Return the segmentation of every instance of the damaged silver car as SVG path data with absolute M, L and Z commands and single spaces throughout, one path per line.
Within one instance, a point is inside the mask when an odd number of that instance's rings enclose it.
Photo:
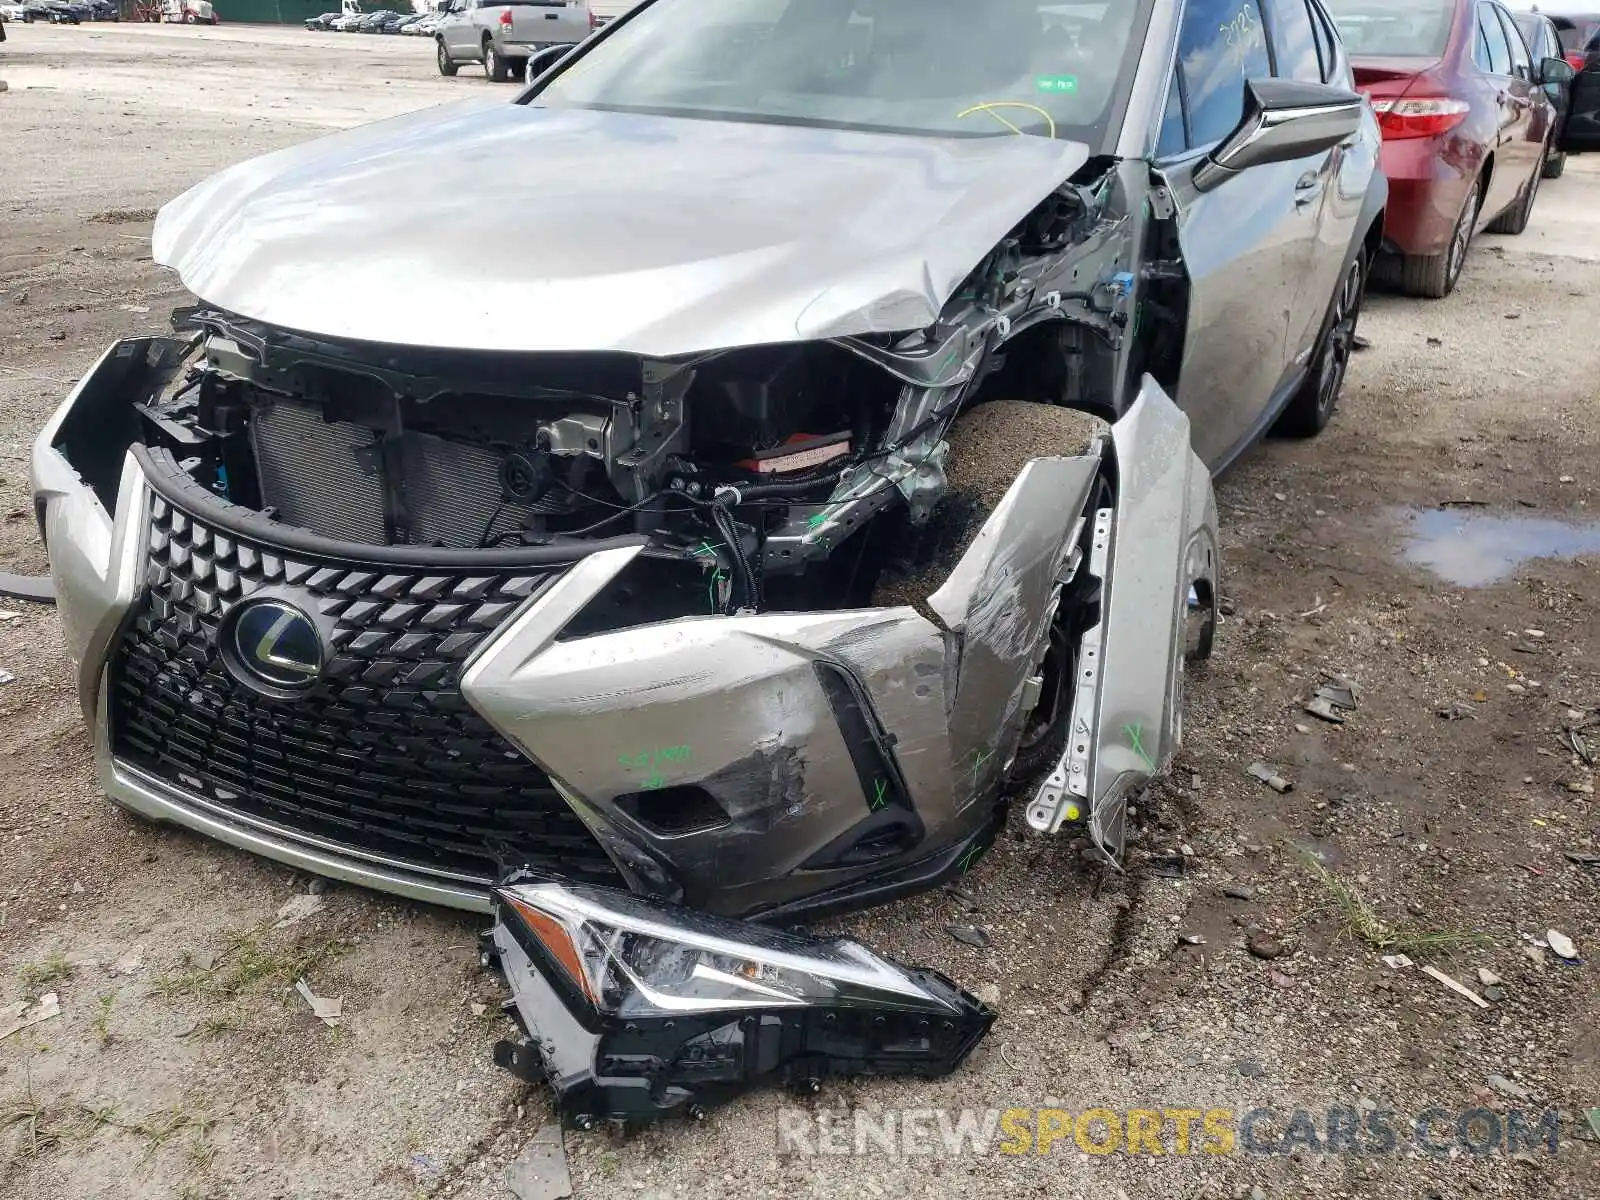
M 325 138 L 225 170 L 161 210 L 153 250 L 199 300 L 175 316 L 175 337 L 119 341 L 78 384 L 34 447 L 35 495 L 105 791 L 121 805 L 305 869 L 443 904 L 490 909 L 496 883 L 523 871 L 552 891 L 542 920 L 610 929 L 583 953 L 611 956 L 628 920 L 598 921 L 607 895 L 651 906 L 658 939 L 674 908 L 780 924 L 924 889 L 974 866 L 1015 804 L 1039 834 L 1084 836 L 1110 864 L 1121 861 L 1125 805 L 1178 747 L 1185 658 L 1209 654 L 1219 590 L 1212 474 L 1271 426 L 1308 436 L 1328 423 L 1342 383 L 1385 200 L 1376 128 L 1318 0 L 999 0 L 976 11 L 966 0 L 646 0 L 570 53 L 510 104 L 447 106 Z M 781 980 L 729 1005 L 802 1004 Z M 717 955 L 711 977 L 768 978 L 756 971 Z

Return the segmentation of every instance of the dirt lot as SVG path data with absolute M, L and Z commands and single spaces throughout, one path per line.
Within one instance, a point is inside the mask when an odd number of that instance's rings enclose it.
M 1557 928 L 1600 957 L 1600 870 L 1566 857 L 1596 852 L 1593 774 L 1559 735 L 1600 711 L 1600 340 L 1599 161 L 1578 160 L 1546 190 L 1523 238 L 1482 238 L 1457 296 L 1436 304 L 1375 296 L 1340 417 L 1316 443 L 1263 445 L 1219 484 L 1231 608 L 1214 665 L 1191 686 L 1187 745 L 1172 779 L 1142 805 L 1134 871 L 1121 880 L 1088 873 L 1063 844 L 1010 835 L 965 883 L 971 900 L 940 892 L 851 922 L 876 947 L 998 994 L 998 1027 L 965 1070 L 939 1085 L 866 1083 L 826 1090 L 816 1106 L 1272 1109 L 1311 1111 L 1324 1133 L 1328 1105 L 1394 1111 L 1401 1141 L 1394 1154 L 1324 1155 L 1303 1135 L 1295 1154 L 1174 1155 L 1086 1155 L 1066 1140 L 1051 1157 L 780 1156 L 774 1135 L 780 1096 L 749 1098 L 692 1127 L 565 1139 L 579 1195 L 1161 1196 L 1600 1197 L 1600 1151 L 1581 1114 L 1600 1099 L 1600 996 L 1595 965 L 1532 957 L 1527 939 Z M 275 930 L 274 913 L 310 882 L 292 872 L 126 816 L 99 798 L 53 610 L 5 602 L 0 640 L 0 820 L 0 1007 L 58 992 L 62 1014 L 0 1042 L 0 1195 L 20 1197 L 503 1197 L 502 1171 L 548 1116 L 545 1099 L 490 1066 L 500 992 L 473 962 L 473 919 L 335 887 L 316 916 Z M 217 167 L 337 127 L 451 99 L 507 97 L 472 70 L 440 80 L 425 42 L 283 31 L 13 26 L 0 60 L 0 302 L 0 565 L 42 570 L 26 491 L 27 444 L 68 385 L 115 336 L 155 328 L 183 291 L 148 262 L 152 208 Z M 1417 1154 L 1408 1121 L 1427 1108 L 1562 1109 L 1559 1152 Z M 1404 933 L 1481 933 L 1483 944 L 1410 951 L 1493 999 L 1482 1010 L 1415 969 L 1390 969 L 1295 846 L 1300 844 Z M 1337 727 L 1300 711 L 1325 670 L 1359 682 L 1360 709 Z M 339 1029 L 317 1023 L 290 986 L 298 975 L 345 1006 Z M 1282 796 L 1245 775 L 1254 761 L 1275 763 L 1295 788 Z M 993 943 L 972 949 L 943 932 L 955 920 L 985 926 Z M 1149 856 L 1193 852 L 1182 878 L 1163 877 Z M 1524 558 L 1558 548 L 1588 559 Z

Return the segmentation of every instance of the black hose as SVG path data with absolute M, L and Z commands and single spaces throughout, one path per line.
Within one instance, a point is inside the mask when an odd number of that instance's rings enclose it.
M 713 523 L 728 545 L 738 592 L 743 601 L 743 606 L 755 611 L 760 605 L 760 590 L 753 567 L 745 552 L 732 515 L 722 503 L 712 505 L 711 514 Z
M 741 504 L 750 501 L 778 498 L 798 498 L 825 487 L 830 490 L 839 482 L 843 472 L 834 472 L 828 475 L 804 480 L 750 484 L 721 485 L 733 489 L 737 494 L 735 504 Z

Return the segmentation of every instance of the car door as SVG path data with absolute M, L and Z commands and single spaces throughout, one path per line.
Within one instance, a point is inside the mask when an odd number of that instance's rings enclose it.
M 1311 361 L 1322 332 L 1323 323 L 1342 277 L 1348 250 L 1356 236 L 1366 185 L 1375 164 L 1371 147 L 1363 151 L 1354 138 L 1311 160 L 1316 176 L 1316 237 L 1301 293 L 1289 319 L 1286 345 L 1291 366 L 1305 367 Z M 1325 25 L 1320 30 L 1317 23 L 1326 19 L 1310 0 L 1263 0 L 1276 77 L 1306 83 L 1334 83 L 1351 89 L 1348 67 L 1338 55 L 1337 43 Z
M 457 57 L 457 28 L 460 21 L 459 0 L 448 0 L 439 10 L 438 24 L 435 33 L 453 57 Z
M 473 9 L 478 0 L 455 0 L 441 30 L 452 57 L 459 59 L 476 58 L 480 50 L 473 18 Z
M 1193 185 L 1193 167 L 1242 120 L 1245 81 L 1272 76 L 1272 65 L 1260 0 L 1189 0 L 1184 13 L 1166 112 L 1158 138 L 1157 165 L 1173 198 L 1179 240 L 1190 284 L 1187 328 L 1177 404 L 1190 415 L 1195 452 L 1213 470 L 1220 469 L 1264 429 L 1278 403 L 1302 373 L 1303 318 L 1329 170 L 1328 154 L 1257 167 L 1204 192 Z
M 1561 149 L 1573 153 L 1600 151 L 1600 32 L 1596 32 L 1584 46 L 1583 65 L 1571 86 L 1571 100 L 1561 140 Z
M 1493 8 L 1499 19 L 1511 53 L 1512 68 L 1509 90 L 1512 103 L 1520 107 L 1525 119 L 1515 150 L 1519 178 L 1524 184 L 1540 160 L 1546 140 L 1550 137 L 1554 109 L 1535 79 L 1534 61 L 1514 20 L 1503 6 L 1494 3 Z
M 1552 21 L 1536 13 L 1513 14 L 1513 19 L 1527 44 L 1536 77 L 1543 63 L 1550 58 L 1564 59 L 1559 38 Z M 1566 111 L 1569 87 L 1561 82 L 1541 85 L 1554 109 L 1557 128 Z
M 1513 203 L 1528 173 L 1528 165 L 1521 160 L 1520 147 L 1525 141 L 1530 107 L 1525 97 L 1519 101 L 1512 91 L 1512 57 L 1510 44 L 1493 5 L 1482 0 L 1476 6 L 1482 54 L 1477 59 L 1483 69 L 1482 84 L 1489 89 L 1496 113 L 1497 125 L 1493 147 L 1494 165 L 1487 194 L 1480 210 L 1480 224 L 1489 222 Z

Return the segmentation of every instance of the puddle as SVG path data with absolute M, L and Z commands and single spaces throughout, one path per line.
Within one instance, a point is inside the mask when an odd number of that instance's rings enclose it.
M 1402 556 L 1406 562 L 1426 568 L 1447 581 L 1462 587 L 1483 587 L 1510 577 L 1525 562 L 1546 558 L 1571 558 L 1600 553 L 1600 522 L 1577 523 L 1550 518 L 1499 515 L 1485 510 L 1463 509 L 1400 510 L 1405 529 Z

